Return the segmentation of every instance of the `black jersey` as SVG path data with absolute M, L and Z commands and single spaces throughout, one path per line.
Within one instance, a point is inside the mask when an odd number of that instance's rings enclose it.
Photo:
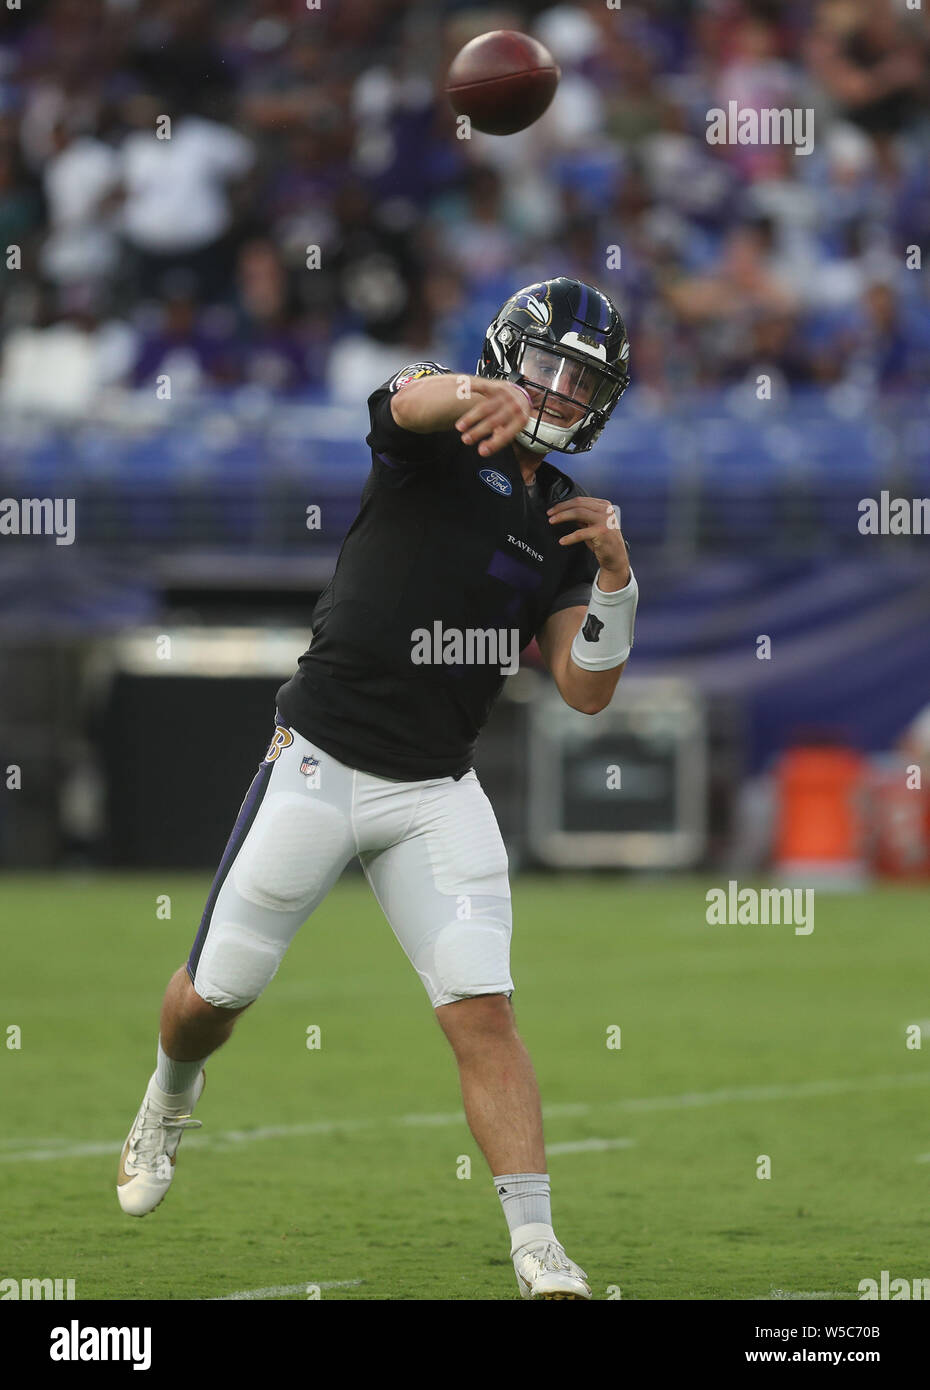
M 576 528 L 574 522 L 551 526 L 545 510 L 554 503 L 587 493 L 546 460 L 539 465 L 534 488 L 528 488 L 510 445 L 485 458 L 453 428 L 425 435 L 400 428 L 391 414 L 391 395 L 409 380 L 448 371 L 435 363 L 418 363 L 403 370 L 369 397 L 372 468 L 361 495 L 361 509 L 345 537 L 332 579 L 313 609 L 311 646 L 300 659 L 297 673 L 278 693 L 278 708 L 285 723 L 345 764 L 382 777 L 409 781 L 464 774 L 472 765 L 476 738 L 504 684 L 507 646 L 522 652 L 552 613 L 571 605 L 587 605 L 599 565 L 585 543 L 560 548 L 557 538 Z

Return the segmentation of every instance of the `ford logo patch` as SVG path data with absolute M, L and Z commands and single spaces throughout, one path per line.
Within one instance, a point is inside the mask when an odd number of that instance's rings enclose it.
M 509 480 L 499 472 L 489 468 L 479 470 L 479 476 L 485 484 L 501 495 L 510 495 L 512 491 L 512 486 Z

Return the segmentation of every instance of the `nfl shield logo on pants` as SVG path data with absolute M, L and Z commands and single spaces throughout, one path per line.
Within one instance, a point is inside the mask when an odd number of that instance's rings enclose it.
M 300 765 L 300 773 L 308 778 L 312 785 L 318 785 L 319 779 L 319 759 L 311 755 L 307 755 L 302 758 Z

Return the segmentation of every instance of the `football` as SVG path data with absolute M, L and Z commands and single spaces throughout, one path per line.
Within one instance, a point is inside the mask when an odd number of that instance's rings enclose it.
M 475 129 L 487 134 L 508 135 L 525 129 L 534 123 L 550 105 L 560 78 L 560 69 L 547 49 L 534 38 L 516 31 L 498 30 L 478 36 L 463 47 L 451 63 L 446 80 L 446 92 L 456 113 L 467 116 Z

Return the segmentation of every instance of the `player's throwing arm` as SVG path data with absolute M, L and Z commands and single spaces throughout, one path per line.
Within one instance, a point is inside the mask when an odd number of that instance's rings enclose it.
M 464 443 L 476 445 L 482 456 L 493 454 L 510 442 L 527 424 L 530 413 L 530 400 L 526 391 L 513 383 L 474 376 L 446 375 L 432 377 L 406 385 L 391 400 L 391 410 L 397 424 L 413 433 L 430 433 L 456 427 L 460 432 Z

